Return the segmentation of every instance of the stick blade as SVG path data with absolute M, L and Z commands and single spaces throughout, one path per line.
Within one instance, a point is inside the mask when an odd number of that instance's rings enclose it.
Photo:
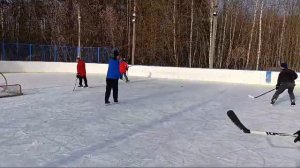
M 256 98 L 254 96 L 250 95 L 247 96 L 253 99 Z
M 250 130 L 245 127 L 240 121 L 236 115 L 233 110 L 229 110 L 228 112 L 227 110 L 227 115 L 235 125 L 245 133 L 250 133 Z

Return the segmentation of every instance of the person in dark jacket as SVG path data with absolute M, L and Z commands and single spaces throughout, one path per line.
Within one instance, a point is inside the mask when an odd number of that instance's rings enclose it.
M 112 88 L 113 90 L 113 96 L 114 102 L 118 103 L 118 81 L 120 77 L 119 62 L 119 52 L 116 50 L 115 49 L 113 58 L 110 58 L 109 61 L 108 69 L 106 79 L 106 85 L 105 100 L 105 104 L 109 104 L 110 103 L 109 99 L 111 91 Z
M 271 104 L 274 104 L 281 93 L 288 89 L 289 97 L 290 95 L 291 105 L 295 105 L 295 97 L 293 92 L 295 85 L 295 80 L 296 80 L 298 76 L 296 72 L 290 69 L 288 69 L 288 67 L 287 63 L 281 63 L 281 66 L 282 70 L 279 75 L 278 78 L 276 87 L 276 91 L 271 100 Z
M 85 62 L 79 57 L 78 56 L 76 60 L 77 62 L 77 75 L 76 75 L 79 80 L 79 86 L 77 87 L 83 87 L 82 83 L 82 79 L 83 79 L 85 84 L 84 88 L 88 87 L 86 75 Z

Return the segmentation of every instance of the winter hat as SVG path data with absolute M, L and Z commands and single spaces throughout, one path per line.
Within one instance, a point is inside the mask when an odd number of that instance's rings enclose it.
M 289 68 L 288 67 L 287 63 L 281 63 L 281 67 L 285 69 Z
M 115 60 L 118 55 L 119 57 L 119 53 L 116 49 L 114 52 L 114 58 Z

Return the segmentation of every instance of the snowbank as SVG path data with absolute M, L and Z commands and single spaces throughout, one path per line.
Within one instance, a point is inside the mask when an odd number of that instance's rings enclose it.
M 191 80 L 208 81 L 223 82 L 234 83 L 249 84 L 272 85 L 276 84 L 277 77 L 279 72 L 261 71 L 237 70 L 214 69 L 192 68 L 163 67 L 153 66 L 146 66 L 134 65 L 129 68 L 129 76 L 149 77 L 156 78 L 163 78 L 183 80 Z M 76 63 L 50 62 L 33 62 L 11 61 L 0 61 L 0 72 L 35 72 L 39 73 L 48 72 L 65 72 L 76 73 Z M 86 65 L 87 73 L 103 74 L 105 75 L 107 71 L 107 64 L 98 64 L 90 63 Z M 295 83 L 300 83 L 298 79 Z

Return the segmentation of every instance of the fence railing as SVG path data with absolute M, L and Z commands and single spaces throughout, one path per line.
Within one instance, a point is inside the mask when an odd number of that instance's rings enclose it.
M 51 45 L 28 44 L 18 43 L 1 43 L 0 52 L 0 60 L 7 61 L 34 61 L 57 62 L 75 62 L 77 55 L 77 47 L 73 46 Z M 112 54 L 117 48 L 105 47 L 81 47 L 80 52 L 81 50 L 81 57 L 88 63 L 107 63 L 109 58 Z

